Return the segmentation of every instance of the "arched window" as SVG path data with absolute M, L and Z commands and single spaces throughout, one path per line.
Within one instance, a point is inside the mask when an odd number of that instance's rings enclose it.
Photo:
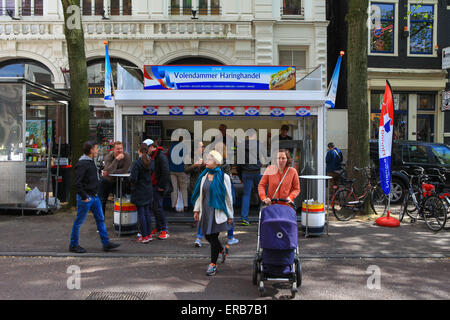
M 15 59 L 11 60 L 0 62 L 0 77 L 23 77 L 31 81 L 53 88 L 54 77 L 50 70 L 43 64 L 37 61 L 29 59 Z
M 104 86 L 105 70 L 105 58 L 101 58 L 88 61 L 87 66 L 88 80 L 89 86 Z M 112 58 L 110 58 L 113 80 L 116 87 L 117 85 L 117 63 L 118 63 L 137 79 L 143 83 L 143 74 L 142 70 L 132 63 L 126 60 L 117 58 Z

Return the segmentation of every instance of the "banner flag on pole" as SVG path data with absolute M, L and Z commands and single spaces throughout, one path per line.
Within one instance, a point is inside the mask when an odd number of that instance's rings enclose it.
M 114 98 L 112 94 L 112 73 L 109 55 L 108 44 L 107 40 L 104 42 L 105 46 L 105 73 L 104 94 L 104 105 L 107 107 L 114 108 L 115 104 Z
M 380 182 L 383 190 L 386 195 L 389 195 L 391 186 L 391 156 L 393 132 L 394 118 L 394 105 L 392 89 L 388 81 L 387 82 L 385 90 L 380 118 L 379 135 L 379 158 Z
M 325 103 L 325 106 L 329 108 L 333 108 L 335 107 L 335 103 L 337 92 L 339 77 L 342 58 L 345 52 L 341 51 L 334 71 L 332 77 L 330 85 L 330 90 L 329 88 L 327 99 Z

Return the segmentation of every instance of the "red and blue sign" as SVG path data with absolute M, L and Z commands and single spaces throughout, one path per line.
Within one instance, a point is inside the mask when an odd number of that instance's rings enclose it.
M 392 90 L 388 80 L 387 82 L 380 116 L 379 137 L 379 159 L 380 181 L 382 189 L 387 196 L 390 192 L 391 184 L 391 157 L 394 119 L 394 106 Z

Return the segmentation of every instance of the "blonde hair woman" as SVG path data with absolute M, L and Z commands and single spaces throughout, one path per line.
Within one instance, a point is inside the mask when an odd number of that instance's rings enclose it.
M 220 253 L 222 255 L 222 262 L 224 262 L 229 250 L 228 244 L 224 248 L 220 242 L 219 237 L 220 232 L 227 231 L 232 224 L 233 220 L 233 209 L 231 179 L 229 175 L 224 173 L 219 167 L 223 162 L 223 158 L 219 152 L 213 150 L 207 155 L 206 162 L 206 169 L 200 174 L 193 192 L 192 201 L 194 204 L 194 217 L 195 221 L 199 221 L 199 227 L 201 227 L 205 237 L 211 246 L 211 262 L 208 267 L 206 274 L 210 276 L 214 275 L 217 270 L 217 261 Z

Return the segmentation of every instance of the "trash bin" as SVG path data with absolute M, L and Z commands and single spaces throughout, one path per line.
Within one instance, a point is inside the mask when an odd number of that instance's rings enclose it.
M 72 173 L 72 165 L 59 166 L 59 176 L 57 177 L 58 185 L 58 191 L 57 198 L 62 202 L 67 202 L 70 197 L 70 193 Z M 54 195 L 56 190 L 56 179 L 57 167 L 53 165 L 51 169 L 52 175 L 52 188 Z

